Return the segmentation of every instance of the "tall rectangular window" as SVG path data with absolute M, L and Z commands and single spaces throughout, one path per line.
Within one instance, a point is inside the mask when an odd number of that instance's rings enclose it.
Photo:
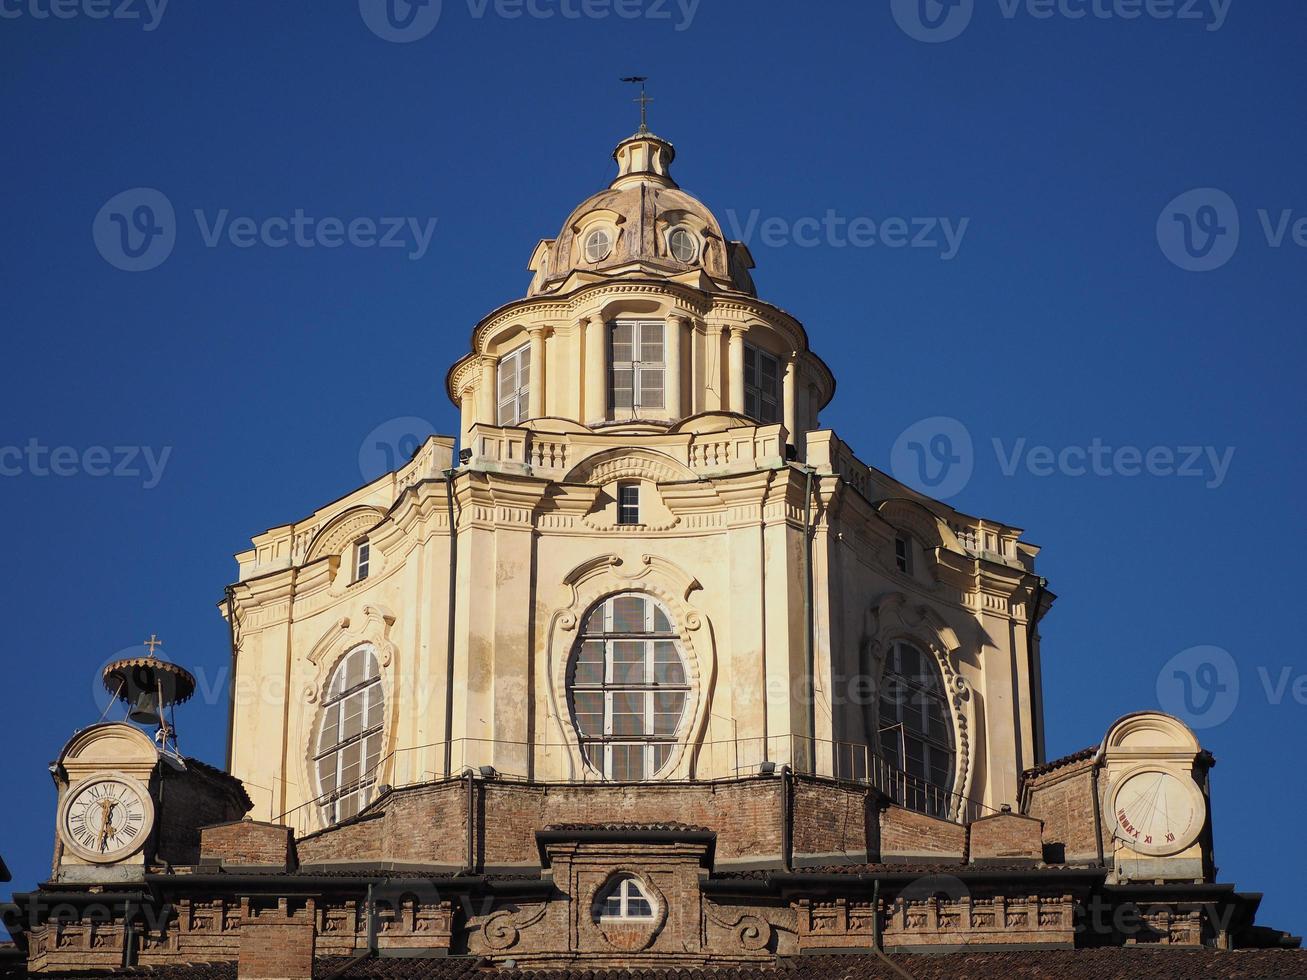
M 899 571 L 908 574 L 912 574 L 912 555 L 910 539 L 905 536 L 901 535 L 895 538 L 895 550 L 896 564 Z
M 781 368 L 779 359 L 769 353 L 746 343 L 744 350 L 745 372 L 745 414 L 764 424 L 770 424 L 782 421 L 781 378 Z
M 514 426 L 528 419 L 530 382 L 530 345 L 524 345 L 501 357 L 498 366 L 497 397 L 497 424 L 501 426 Z
M 361 581 L 368 578 L 370 567 L 370 544 L 366 541 L 361 541 L 355 544 L 354 581 Z
M 609 402 L 615 413 L 651 408 L 660 409 L 664 407 L 665 356 L 664 351 L 664 324 L 660 321 L 616 321 L 610 329 L 610 351 Z
M 640 495 L 640 488 L 638 483 L 620 483 L 618 487 L 618 503 L 617 524 L 622 525 L 640 525 L 639 501 Z

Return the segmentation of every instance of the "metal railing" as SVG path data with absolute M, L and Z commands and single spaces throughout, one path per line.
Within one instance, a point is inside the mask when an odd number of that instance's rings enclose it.
M 795 774 L 816 776 L 874 788 L 895 804 L 942 819 L 963 824 L 995 809 L 920 779 L 893 765 L 863 743 L 813 739 L 799 734 L 705 742 L 687 748 L 691 761 L 677 767 L 683 775 L 652 777 L 642 782 L 654 784 L 708 783 L 773 772 L 786 765 Z M 339 798 L 360 787 L 358 812 L 363 811 L 383 784 L 393 790 L 480 772 L 499 780 L 531 784 L 617 784 L 589 765 L 577 743 L 551 743 L 462 738 L 396 750 L 385 756 L 350 786 L 307 800 L 275 817 L 273 821 L 290 826 L 298 836 L 321 830 L 354 814 L 338 811 Z

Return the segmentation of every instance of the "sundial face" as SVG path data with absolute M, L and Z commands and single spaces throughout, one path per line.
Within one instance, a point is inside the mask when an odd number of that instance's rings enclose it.
M 146 790 L 139 782 L 128 777 L 104 774 L 88 777 L 70 789 L 61 808 L 59 830 L 67 846 L 80 857 L 96 863 L 115 863 L 135 853 L 145 842 L 153 823 L 153 806 Z
M 1128 775 L 1118 784 L 1113 794 L 1112 811 L 1116 826 L 1115 836 L 1135 852 L 1155 856 L 1175 854 L 1191 845 L 1197 838 L 1205 823 L 1206 812 L 1205 801 L 1193 780 L 1184 778 L 1162 769 L 1144 769 Z

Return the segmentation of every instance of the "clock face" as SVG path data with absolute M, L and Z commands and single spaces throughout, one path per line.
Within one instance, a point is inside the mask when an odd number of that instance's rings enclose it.
M 1178 853 L 1196 840 L 1205 822 L 1205 802 L 1195 783 L 1166 771 L 1149 769 L 1129 775 L 1119 783 L 1113 797 L 1113 813 L 1116 824 L 1116 836 L 1134 851 L 1149 855 L 1160 856 Z
M 144 787 L 136 780 L 121 776 L 97 775 L 84 780 L 69 791 L 62 809 L 60 829 L 65 841 L 74 852 L 85 859 L 99 863 L 111 863 L 127 857 L 143 845 L 153 823 L 153 806 Z

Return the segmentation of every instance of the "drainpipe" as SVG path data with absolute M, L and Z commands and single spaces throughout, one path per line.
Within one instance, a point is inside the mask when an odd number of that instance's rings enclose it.
M 1099 774 L 1103 758 L 1102 748 L 1095 757 L 1091 768 L 1092 778 L 1092 789 L 1095 835 L 1098 863 L 1101 868 L 1105 863 L 1105 855 L 1103 841 L 1100 798 L 1099 793 Z
M 134 949 L 135 939 L 132 921 L 132 905 L 130 899 L 124 902 L 123 941 L 121 960 L 121 966 L 125 969 L 134 966 Z
M 377 931 L 377 917 L 374 896 L 374 885 L 370 882 L 367 887 L 367 955 L 374 958 L 378 953 Z
M 457 582 L 458 563 L 456 518 L 454 502 L 453 483 L 456 471 L 452 468 L 444 472 L 446 484 L 449 527 L 449 578 L 447 620 L 447 678 L 446 682 L 444 771 L 446 780 L 452 776 L 452 753 L 456 620 Z
M 1047 578 L 1038 577 L 1034 589 L 1032 607 L 1027 629 L 1027 658 L 1028 682 L 1032 698 L 1032 732 L 1034 739 L 1035 765 L 1044 762 L 1044 748 L 1042 682 L 1036 669 L 1035 636 L 1040 615 L 1040 609 L 1047 584 Z M 1038 688 L 1036 688 L 1037 679 L 1041 680 Z
M 234 621 L 235 614 L 234 597 L 234 587 L 228 584 L 225 588 L 227 615 L 229 630 L 230 664 L 228 692 L 228 726 L 225 770 L 231 772 L 234 748 L 234 722 L 237 651 L 236 635 Z
M 789 765 L 781 765 L 782 784 L 781 831 L 781 843 L 783 870 L 789 872 L 793 870 L 793 851 L 792 832 L 793 810 L 792 804 L 791 771 Z
M 476 855 L 475 842 L 475 787 L 474 772 L 470 767 L 466 770 L 467 792 L 467 823 L 466 830 L 467 834 L 466 873 L 470 875 L 475 874 Z
M 879 903 L 880 887 L 880 879 L 876 878 L 873 882 L 872 901 L 872 942 L 873 948 L 879 950 L 883 949 L 883 943 L 881 931 Z

